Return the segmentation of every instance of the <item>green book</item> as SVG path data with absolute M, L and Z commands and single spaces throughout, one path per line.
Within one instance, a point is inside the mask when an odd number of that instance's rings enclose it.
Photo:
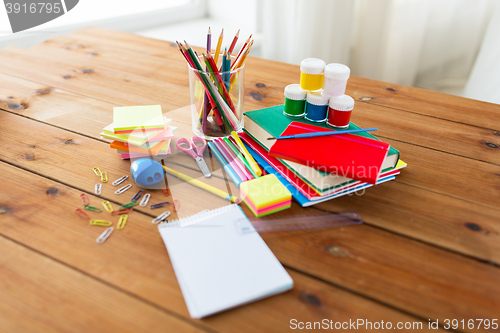
M 251 136 L 268 151 L 272 145 L 277 141 L 273 140 L 266 140 L 270 137 L 276 137 L 280 136 L 291 122 L 295 121 L 310 124 L 312 123 L 303 119 L 292 119 L 283 115 L 283 105 L 278 105 L 267 108 L 243 113 L 245 117 L 244 122 L 245 126 L 244 131 Z M 328 173 L 294 162 L 278 159 L 287 167 L 319 192 L 326 192 L 337 186 L 354 182 L 352 179 L 337 175 Z M 395 167 L 400 157 L 399 151 L 391 146 L 388 155 L 382 165 L 382 172 Z M 377 140 L 380 140 L 368 132 L 361 132 L 355 134 Z M 323 123 L 318 124 L 314 123 L 314 125 L 332 130 L 332 128 Z M 361 128 L 351 122 L 348 129 L 358 129 Z

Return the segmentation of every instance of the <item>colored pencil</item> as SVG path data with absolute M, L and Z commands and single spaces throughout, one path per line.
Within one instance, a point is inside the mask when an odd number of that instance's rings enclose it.
M 251 34 L 250 37 L 249 37 L 241 48 L 237 55 L 235 59 L 235 63 L 237 61 L 243 52 L 250 41 L 252 36 Z
M 207 49 L 206 47 L 207 52 L 210 52 L 211 50 L 211 32 L 210 27 L 209 27 L 207 35 Z
M 214 57 L 215 63 L 217 63 L 218 59 L 222 44 L 223 38 L 223 33 L 224 29 L 223 28 L 219 37 L 215 53 Z
M 235 115 L 236 115 L 236 113 L 234 105 L 230 97 L 226 87 L 223 82 L 222 78 L 218 70 L 213 58 L 210 53 L 207 53 L 207 58 L 217 81 L 219 82 L 220 88 L 220 92 L 224 99 Z
M 214 143 L 208 141 L 208 145 L 211 151 L 216 157 L 219 160 L 227 174 L 228 174 L 237 187 L 239 187 L 241 182 L 240 178 L 237 176 L 236 172 L 232 169 L 230 165 L 223 156 L 222 154 L 217 148 Z
M 258 177 L 262 175 L 262 171 L 261 170 L 252 156 L 248 151 L 235 131 L 232 131 L 231 134 L 237 144 L 245 157 L 249 163 L 251 168 L 255 173 Z
M 250 166 L 248 162 L 245 158 L 242 153 L 237 147 L 237 145 L 232 137 L 228 137 L 230 138 L 223 138 L 227 145 L 233 152 L 236 156 L 243 164 L 245 166 L 246 170 L 252 174 L 253 178 L 258 178 L 257 174 L 256 174 Z
M 232 53 L 238 39 L 240 30 L 238 30 L 228 50 L 229 53 Z
M 366 129 L 360 129 L 340 130 L 334 131 L 316 132 L 300 134 L 286 136 L 278 137 L 272 137 L 267 139 L 267 140 L 271 140 L 275 139 L 277 140 L 281 139 L 302 138 L 306 138 L 324 136 L 334 135 L 341 134 L 346 134 L 362 132 L 373 131 L 377 130 L 377 128 L 368 128 Z
M 183 180 L 192 185 L 209 192 L 222 198 L 230 200 L 233 203 L 239 203 L 240 199 L 225 192 L 188 176 L 170 168 L 163 166 L 164 170 L 168 173 L 182 180 Z
M 249 180 L 254 179 L 253 175 L 248 171 L 244 165 L 232 151 L 227 143 L 224 139 L 220 138 L 219 138 L 214 141 L 218 141 L 221 145 L 226 151 L 230 157 L 236 164 L 247 178 Z
M 217 140 L 213 140 L 212 142 L 214 143 L 225 159 L 230 165 L 232 169 L 238 176 L 241 181 L 245 181 L 249 180 L 242 171 L 236 164 L 235 160 L 231 158 L 231 157 L 228 153 L 223 147 L 221 143 Z

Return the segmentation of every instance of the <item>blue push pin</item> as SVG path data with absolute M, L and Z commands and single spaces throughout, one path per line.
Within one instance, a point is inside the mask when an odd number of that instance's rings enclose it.
M 144 158 L 133 161 L 131 165 L 131 175 L 134 180 L 136 184 L 142 187 L 148 187 L 158 183 L 163 179 L 164 175 L 164 170 L 160 162 L 145 158 Z

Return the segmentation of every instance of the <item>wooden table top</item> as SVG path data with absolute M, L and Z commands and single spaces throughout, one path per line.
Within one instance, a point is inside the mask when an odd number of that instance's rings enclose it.
M 94 240 L 105 229 L 89 225 L 73 213 L 80 205 L 79 195 L 85 191 L 96 206 L 106 199 L 115 204 L 127 203 L 137 187 L 117 197 L 110 182 L 129 172 L 130 162 L 122 160 L 99 135 L 102 128 L 112 122 L 113 106 L 159 104 L 179 129 L 175 137 L 191 136 L 187 67 L 175 44 L 115 31 L 88 28 L 26 49 L 11 47 L 0 51 L 0 296 L 0 332 L 175 332 L 194 331 L 226 332 L 287 331 L 296 323 L 329 321 L 342 323 L 362 319 L 372 322 L 421 322 L 427 331 L 429 321 L 437 321 L 444 331 L 448 320 L 458 319 L 458 331 L 489 331 L 476 319 L 500 319 L 500 106 L 483 102 L 351 76 L 346 92 L 357 100 L 352 121 L 362 127 L 378 127 L 377 136 L 397 148 L 408 165 L 395 180 L 369 189 L 362 195 L 346 196 L 305 209 L 295 203 L 287 213 L 309 213 L 355 209 L 363 216 L 364 225 L 300 231 L 265 233 L 261 236 L 294 279 L 294 290 L 200 320 L 190 318 L 164 245 L 151 219 L 156 215 L 148 209 L 134 210 L 125 229 L 114 233 L 104 245 L 97 245 Z M 250 57 L 246 64 L 246 111 L 281 104 L 284 86 L 299 81 L 299 67 Z M 169 176 L 168 182 L 173 194 L 165 200 L 180 199 L 180 216 L 228 203 Z M 239 193 L 224 177 L 217 159 L 208 163 L 214 171 L 213 184 L 221 189 Z M 194 162 L 180 153 L 166 159 L 187 173 L 197 175 Z M 92 194 L 98 179 L 91 170 L 95 165 L 108 172 L 109 179 L 100 198 Z M 167 197 L 155 190 L 152 198 L 157 202 Z

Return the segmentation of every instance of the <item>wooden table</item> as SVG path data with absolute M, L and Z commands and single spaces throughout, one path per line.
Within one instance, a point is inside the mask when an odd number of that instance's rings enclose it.
M 0 332 L 152 332 L 219 331 L 223 332 L 288 331 L 295 323 L 331 320 L 335 324 L 363 319 L 375 323 L 421 322 L 427 331 L 429 319 L 446 329 L 446 320 L 458 319 L 460 331 L 478 331 L 479 319 L 500 319 L 500 119 L 500 106 L 423 90 L 354 77 L 350 78 L 346 92 L 357 100 L 352 120 L 362 127 L 378 127 L 377 136 L 397 148 L 408 166 L 396 180 L 367 190 L 363 196 L 346 196 L 304 210 L 296 204 L 287 213 L 311 213 L 328 210 L 356 209 L 366 222 L 362 225 L 334 228 L 261 234 L 264 239 L 295 281 L 294 290 L 201 320 L 191 320 L 157 228 L 149 222 L 156 215 L 146 208 L 133 212 L 124 231 L 116 231 L 104 245 L 97 245 L 94 240 L 103 230 L 75 216 L 74 209 L 81 206 L 79 194 L 86 191 L 96 206 L 106 198 L 115 204 L 128 202 L 135 190 L 118 197 L 113 192 L 116 188 L 107 183 L 100 198 L 92 194 L 98 180 L 91 170 L 95 165 L 108 172 L 110 181 L 128 173 L 130 162 L 122 160 L 99 135 L 102 128 L 112 122 L 112 106 L 159 104 L 179 129 L 175 137 L 190 136 L 190 115 L 184 107 L 189 104 L 187 68 L 175 44 L 120 32 L 89 28 L 25 49 L 11 47 L 0 51 L 0 296 Z M 246 111 L 281 104 L 284 86 L 298 81 L 299 68 L 291 65 L 249 57 L 246 70 Z M 226 202 L 171 177 L 167 178 L 175 199 L 181 200 L 181 212 L 188 216 L 192 211 L 223 206 Z M 217 161 L 212 158 L 213 180 L 219 188 L 237 193 L 231 183 L 225 180 Z M 176 154 L 166 160 L 191 174 L 197 175 L 193 161 Z M 156 201 L 166 198 L 158 190 L 153 195 Z M 473 319 L 474 329 L 468 329 L 468 319 Z

